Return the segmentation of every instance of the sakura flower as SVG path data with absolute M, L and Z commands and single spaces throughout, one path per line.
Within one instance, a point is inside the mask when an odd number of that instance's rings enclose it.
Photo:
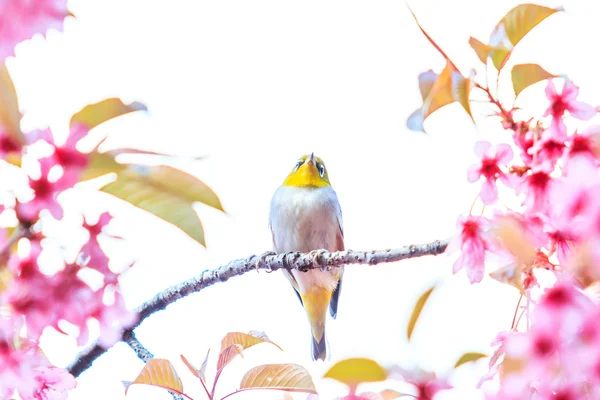
M 526 194 L 524 204 L 527 210 L 532 213 L 543 212 L 547 209 L 548 205 L 550 189 L 553 183 L 549 172 L 542 166 L 537 166 L 532 169 L 531 173 L 525 176 L 523 180 L 518 184 L 516 188 L 518 192 Z
M 63 400 L 67 399 L 67 391 L 76 387 L 77 383 L 74 377 L 67 371 L 63 369 L 55 367 L 44 367 L 36 367 L 33 372 L 35 381 L 36 381 L 35 392 L 26 396 L 21 393 L 22 400 Z
M 515 130 L 513 134 L 513 138 L 516 144 L 521 151 L 521 158 L 526 166 L 530 166 L 533 159 L 530 152 L 530 148 L 534 145 L 534 135 L 532 130 L 526 129 L 520 130 Z
M 508 144 L 500 144 L 494 150 L 489 142 L 480 141 L 475 144 L 475 153 L 481 159 L 480 162 L 471 166 L 468 171 L 468 179 L 472 184 L 484 176 L 484 181 L 480 193 L 480 197 L 485 204 L 492 204 L 496 202 L 498 195 L 496 181 L 499 177 L 506 185 L 511 186 L 511 182 L 509 176 L 500 169 L 499 164 L 504 165 L 511 161 L 513 156 L 512 150 Z
M 63 25 L 63 19 L 69 15 L 66 0 L 4 0 L 0 2 L 0 36 L 2 39 L 0 42 L 0 63 L 2 63 L 6 57 L 14 55 L 14 49 L 15 45 L 22 41 L 29 39 L 36 34 L 45 34 L 46 30 L 51 29 L 61 30 Z
M 82 226 L 89 232 L 89 238 L 82 248 L 81 253 L 85 266 L 95 269 L 104 274 L 107 281 L 107 283 L 116 283 L 116 275 L 108 267 L 109 260 L 108 258 L 100 246 L 98 239 L 102 232 L 105 226 L 109 223 L 112 218 L 111 214 L 104 212 L 95 224 L 91 224 L 86 220 Z
M 596 109 L 592 106 L 576 100 L 579 93 L 579 88 L 569 80 L 565 80 L 564 85 L 560 94 L 557 92 L 552 79 L 548 79 L 548 84 L 546 88 L 546 95 L 551 104 L 544 114 L 544 116 L 552 115 L 552 124 L 556 132 L 560 132 L 561 137 L 566 131 L 562 118 L 567 110 L 573 116 L 581 120 L 590 120 L 596 113 Z
M 99 340 L 100 345 L 105 348 L 109 348 L 120 340 L 120 332 L 124 329 L 130 328 L 135 323 L 137 316 L 134 312 L 126 308 L 124 300 L 122 296 L 119 292 L 114 292 L 114 303 L 111 305 L 103 307 L 96 316 L 100 323 L 101 334 Z
M 408 383 L 414 387 L 414 394 L 409 395 L 418 400 L 433 400 L 437 393 L 443 390 L 451 389 L 452 387 L 445 378 L 439 377 L 433 372 L 426 371 L 418 367 L 411 369 L 407 369 L 397 366 L 393 366 L 390 371 L 390 377 L 401 380 Z
M 568 148 L 564 156 L 564 173 L 568 175 L 572 164 L 585 163 L 589 165 L 589 167 L 594 168 L 598 166 L 598 160 L 597 156 L 600 152 L 599 144 L 600 142 L 600 126 L 592 126 L 580 133 L 576 133 L 570 137 L 568 139 L 566 143 Z
M 39 160 L 40 168 L 40 176 L 36 178 L 29 177 L 29 184 L 34 193 L 34 198 L 27 202 L 19 202 L 17 206 L 17 212 L 20 218 L 29 221 L 34 221 L 42 210 L 47 209 L 54 218 L 61 219 L 63 214 L 63 210 L 57 200 L 57 196 L 64 190 L 70 187 L 71 180 L 64 176 L 56 180 L 49 180 L 50 170 L 55 166 L 53 158 L 44 158 Z
M 88 125 L 78 123 L 72 125 L 68 136 L 64 143 L 58 145 L 55 141 L 53 135 L 49 129 L 30 132 L 27 136 L 28 143 L 34 143 L 41 139 L 50 145 L 55 149 L 50 158 L 54 161 L 54 163 L 61 166 L 63 170 L 63 174 L 60 179 L 68 186 L 73 186 L 79 179 L 81 173 L 88 163 L 88 155 L 81 152 L 76 148 L 77 143 L 89 132 Z
M 554 168 L 557 160 L 561 158 L 565 150 L 565 144 L 564 139 L 558 139 L 550 128 L 542 133 L 541 139 L 536 141 L 529 151 L 533 158 L 533 163 L 537 165 L 541 165 L 544 170 L 552 171 Z
M 459 217 L 457 224 L 458 234 L 451 243 L 450 248 L 459 247 L 461 251 L 461 254 L 454 264 L 452 272 L 456 273 L 464 268 L 471 283 L 480 282 L 484 274 L 484 264 L 486 251 L 491 247 L 484 235 L 489 223 L 487 219 L 483 217 L 477 217 L 470 216 L 466 217 Z

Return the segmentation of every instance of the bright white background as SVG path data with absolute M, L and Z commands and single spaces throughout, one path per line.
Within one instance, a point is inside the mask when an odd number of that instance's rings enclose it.
M 435 114 L 427 124 L 429 135 L 409 132 L 404 120 L 420 103 L 416 75 L 430 67 L 440 72 L 444 62 L 419 31 L 403 1 L 222 1 L 74 0 L 68 6 L 77 18 L 66 20 L 65 33 L 50 32 L 46 41 L 38 37 L 17 47 L 17 57 L 9 62 L 24 114 L 24 129 L 50 126 L 59 134 L 64 134 L 70 115 L 86 104 L 114 96 L 148 105 L 149 113 L 125 117 L 106 125 L 116 143 L 187 156 L 205 156 L 202 161 L 181 163 L 218 193 L 228 214 L 198 206 L 207 237 L 206 250 L 174 228 L 146 214 L 101 197 L 117 217 L 112 230 L 123 236 L 127 243 L 108 246 L 117 268 L 135 257 L 138 264 L 121 279 L 128 306 L 135 307 L 164 288 L 229 261 L 271 249 L 267 220 L 270 198 L 300 155 L 313 151 L 324 159 L 344 213 L 346 247 L 353 249 L 382 249 L 446 238 L 453 234 L 457 215 L 467 213 L 479 188 L 466 182 L 466 168 L 473 162 L 472 147 L 477 138 L 508 142 L 509 138 L 494 123 L 478 115 L 479 128 L 475 128 L 455 104 Z M 354 356 L 368 356 L 387 366 L 396 363 L 447 373 L 460 355 L 467 351 L 489 352 L 489 343 L 499 331 L 510 328 L 518 293 L 486 277 L 481 284 L 470 286 L 464 273 L 451 277 L 452 257 L 423 258 L 390 265 L 347 267 L 337 321 L 327 322 L 332 361 Z M 158 357 L 171 359 L 182 378 L 187 392 L 198 400 L 204 398 L 197 382 L 179 360 L 182 353 L 199 366 L 208 347 L 216 355 L 221 337 L 229 331 L 263 330 L 284 349 L 283 353 L 267 345 L 256 346 L 229 366 L 220 382 L 222 396 L 236 388 L 245 370 L 261 363 L 297 362 L 310 369 L 324 400 L 344 393 L 343 386 L 319 378 L 331 364 L 310 362 L 310 335 L 306 317 L 286 279 L 279 273 L 250 273 L 196 293 L 146 320 L 136 332 L 140 340 Z M 599 8 L 593 1 L 578 0 L 562 3 L 568 12 L 550 17 L 516 48 L 512 62 L 537 62 L 553 73 L 567 73 L 581 88 L 581 99 L 599 104 L 595 41 Z M 517 1 L 423 0 L 411 4 L 422 24 L 466 74 L 478 61 L 467 43 L 470 34 L 485 42 L 496 23 Z M 124 399 L 122 380 L 133 380 L 143 365 L 126 345 L 118 344 L 81 376 L 71 399 Z M 44 338 L 44 351 L 56 365 L 66 366 L 79 350 L 71 340 L 50 331 Z M 471 388 L 486 369 L 486 360 L 458 370 L 453 381 L 460 389 L 445 398 L 480 398 Z M 406 339 L 406 324 L 416 298 L 435 281 L 444 280 L 432 297 L 409 345 Z M 98 198 L 80 191 L 64 204 L 86 211 L 98 210 Z M 161 389 L 133 387 L 127 399 L 171 398 Z M 240 398 L 283 398 L 281 393 L 238 394 Z M 543 92 L 539 86 L 526 97 L 544 107 Z M 207 373 L 212 381 L 215 359 Z

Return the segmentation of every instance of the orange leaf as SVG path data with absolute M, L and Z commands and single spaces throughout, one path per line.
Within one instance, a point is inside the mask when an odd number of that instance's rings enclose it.
M 201 369 L 196 369 L 187 359 L 184 355 L 180 355 L 181 358 L 184 363 L 192 373 L 193 374 L 202 381 L 205 382 L 205 374 L 208 358 L 210 351 L 210 349 L 207 353 L 205 358 L 200 368 Z
M 299 365 L 295 364 L 271 364 L 269 365 L 263 365 L 253 368 L 246 373 L 242 379 L 240 386 L 240 390 L 257 389 L 265 389 L 280 390 L 292 392 L 303 392 L 317 394 L 312 378 L 306 369 Z
M 137 384 L 142 384 L 159 387 L 169 390 L 169 391 L 189 397 L 183 393 L 183 386 L 181 381 L 172 364 L 167 359 L 150 359 L 137 377 L 130 385 L 126 385 L 126 394 L 131 386 Z
M 487 45 L 477 39 L 473 37 L 470 37 L 469 42 L 469 44 L 471 47 L 475 52 L 482 63 L 487 64 L 487 59 L 492 49 Z
M 217 371 L 222 370 L 226 366 L 238 355 L 243 357 L 242 352 L 243 347 L 238 344 L 232 344 L 232 345 L 223 350 L 219 355 L 217 366 Z
M 255 331 L 250 331 L 248 334 L 240 332 L 230 332 L 222 339 L 221 344 L 221 352 L 233 344 L 237 344 L 241 346 L 243 350 L 253 346 L 260 343 L 270 343 L 272 344 L 281 350 L 279 346 L 270 340 L 267 335 L 263 332 Z

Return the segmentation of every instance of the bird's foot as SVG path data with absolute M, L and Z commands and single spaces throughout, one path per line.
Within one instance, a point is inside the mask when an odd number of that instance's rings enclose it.
M 329 271 L 330 267 L 326 265 L 320 265 L 318 261 L 318 257 L 328 252 L 327 251 L 323 249 L 320 249 L 309 252 L 309 254 L 312 258 L 312 263 L 314 267 L 319 268 L 322 272 Z
M 255 263 L 255 268 L 257 272 L 260 270 L 261 265 L 266 265 L 268 269 L 266 269 L 268 273 L 272 272 L 270 265 L 266 263 L 265 259 L 267 258 L 265 257 L 276 255 L 276 253 L 272 251 L 267 251 L 258 257 Z

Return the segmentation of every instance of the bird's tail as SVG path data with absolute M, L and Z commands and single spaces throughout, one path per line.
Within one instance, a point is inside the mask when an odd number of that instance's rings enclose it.
M 332 291 L 322 288 L 318 288 L 301 295 L 306 312 L 311 326 L 312 348 L 312 357 L 314 361 L 318 359 L 325 360 L 327 353 L 326 347 L 325 324 L 327 310 L 331 297 Z
M 325 335 L 324 334 L 320 341 L 317 341 L 312 335 L 312 358 L 313 360 L 317 360 L 319 359 L 325 361 L 327 356 L 327 348 Z

